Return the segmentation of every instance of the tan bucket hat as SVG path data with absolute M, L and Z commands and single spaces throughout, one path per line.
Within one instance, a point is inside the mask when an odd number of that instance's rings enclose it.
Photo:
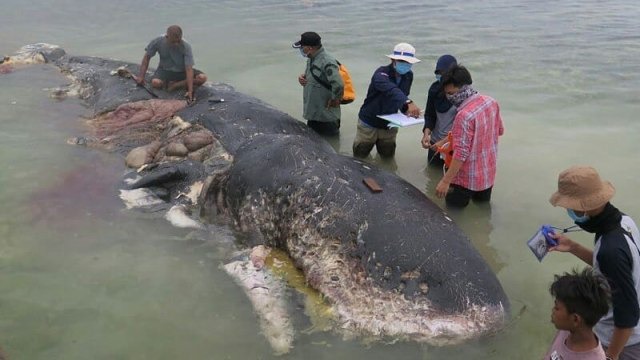
M 560 173 L 558 180 L 558 190 L 551 197 L 549 201 L 553 205 L 580 211 L 588 211 L 596 209 L 605 204 L 615 195 L 615 189 L 611 183 L 607 181 L 602 181 L 598 173 L 593 167 L 585 166 L 574 166 Z

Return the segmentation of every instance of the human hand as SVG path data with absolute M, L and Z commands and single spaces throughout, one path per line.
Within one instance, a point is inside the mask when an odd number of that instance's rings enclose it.
M 300 85 L 304 86 L 308 83 L 307 82 L 306 78 L 304 74 L 300 74 L 298 78 L 298 80 L 300 84 Z
M 421 144 L 424 149 L 429 149 L 431 146 L 430 142 L 431 138 L 430 130 L 429 132 L 427 128 L 423 134 L 423 136 L 421 140 Z
M 139 85 L 144 85 L 145 81 L 144 80 L 144 76 L 134 76 L 134 78 L 135 82 Z
M 188 103 L 192 103 L 194 101 L 193 92 L 194 91 L 187 91 L 185 94 L 185 96 L 187 100 Z
M 444 198 L 447 194 L 449 192 L 450 184 L 451 183 L 447 182 L 443 179 L 441 179 L 437 185 L 436 188 L 436 196 L 439 198 Z
M 338 107 L 340 106 L 340 99 L 329 99 L 326 106 L 327 108 Z
M 557 245 L 549 248 L 549 251 L 567 252 L 571 252 L 573 248 L 575 243 L 569 238 L 565 235 L 563 234 L 559 234 L 553 233 L 555 234 L 550 234 L 550 237 L 557 241 Z
M 412 102 L 408 104 L 406 115 L 411 117 L 418 118 L 420 115 L 420 109 Z

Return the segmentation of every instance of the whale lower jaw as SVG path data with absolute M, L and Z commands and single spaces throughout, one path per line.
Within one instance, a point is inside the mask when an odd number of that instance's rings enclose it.
M 302 269 L 309 286 L 319 291 L 333 308 L 334 328 L 346 338 L 359 338 L 367 340 L 398 341 L 415 341 L 437 346 L 452 345 L 494 333 L 502 328 L 507 317 L 503 304 L 493 305 L 468 304 L 463 312 L 447 313 L 434 308 L 425 297 L 408 299 L 396 289 L 386 290 L 377 285 L 363 270 L 357 259 L 347 255 L 350 250 L 340 240 L 325 237 L 317 230 L 331 222 L 331 215 L 316 227 L 309 226 L 308 218 L 313 215 L 293 212 L 285 221 L 288 225 L 285 230 L 275 222 L 278 207 L 284 200 L 262 192 L 255 196 L 246 198 L 236 213 L 235 222 L 244 231 L 259 231 L 267 244 L 273 246 L 284 241 L 284 246 L 297 267 Z M 303 192 L 288 196 L 286 201 L 294 209 L 297 201 L 307 202 Z M 361 231 L 366 230 L 366 223 L 361 225 Z
M 426 300 L 414 300 L 406 299 L 403 294 L 393 290 L 385 290 L 378 286 L 362 272 L 358 270 L 359 264 L 343 255 L 344 250 L 339 242 L 322 238 L 312 231 L 302 234 L 303 241 L 307 244 L 314 242 L 321 245 L 316 247 L 316 254 L 299 257 L 302 249 L 293 247 L 289 249 L 291 254 L 300 263 L 311 286 L 321 292 L 333 306 L 339 330 L 350 337 L 359 337 L 380 340 L 411 340 L 440 346 L 460 343 L 466 340 L 479 337 L 501 327 L 505 317 L 502 305 L 492 307 L 471 305 L 462 313 L 447 314 L 437 310 Z

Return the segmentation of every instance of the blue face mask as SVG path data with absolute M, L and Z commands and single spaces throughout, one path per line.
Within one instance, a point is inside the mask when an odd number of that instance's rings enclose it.
M 397 73 L 401 75 L 403 75 L 407 73 L 411 70 L 412 64 L 405 62 L 396 61 L 395 66 L 394 66 Z
M 588 215 L 579 216 L 575 213 L 573 209 L 567 209 L 568 216 L 576 223 L 578 224 L 587 222 L 590 218 Z
M 308 57 L 304 52 L 303 48 L 301 47 L 300 46 L 299 50 L 302 57 L 306 59 Z
M 440 82 L 442 77 L 442 76 L 441 74 L 437 74 L 435 75 L 436 81 Z

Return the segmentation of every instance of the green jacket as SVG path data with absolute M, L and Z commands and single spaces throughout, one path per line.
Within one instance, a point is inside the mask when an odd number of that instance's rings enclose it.
M 320 48 L 313 57 L 308 59 L 305 73 L 306 83 L 303 94 L 303 102 L 304 106 L 303 115 L 304 119 L 325 122 L 334 122 L 340 119 L 341 115 L 340 106 L 327 109 L 327 102 L 331 99 L 342 99 L 344 86 L 336 60 L 331 56 L 325 52 L 324 48 Z M 320 83 L 314 78 L 313 73 L 323 82 L 331 86 L 331 91 Z

